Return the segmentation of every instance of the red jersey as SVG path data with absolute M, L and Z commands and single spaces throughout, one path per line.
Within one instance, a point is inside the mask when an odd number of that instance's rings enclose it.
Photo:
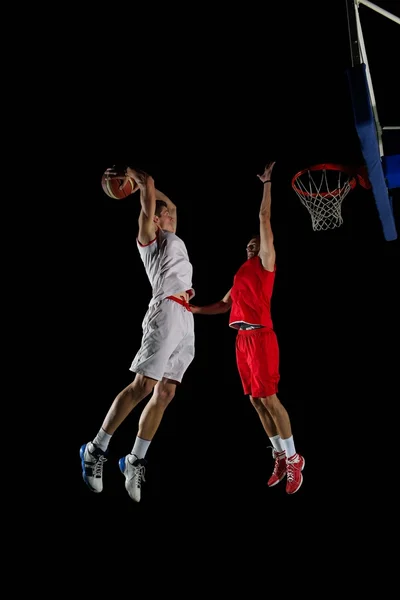
M 229 326 L 238 329 L 243 325 L 248 326 L 262 326 L 273 329 L 271 313 L 271 300 L 275 278 L 276 265 L 273 272 L 265 270 L 262 265 L 260 258 L 256 256 L 247 260 L 239 269 L 234 278 L 231 293 L 232 304 L 230 313 Z

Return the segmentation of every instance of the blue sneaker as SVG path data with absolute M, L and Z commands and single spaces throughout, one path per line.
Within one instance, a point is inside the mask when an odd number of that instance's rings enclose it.
M 101 449 L 91 442 L 83 445 L 80 449 L 80 454 L 82 466 L 82 471 L 83 479 L 92 492 L 99 493 L 103 490 L 103 482 L 102 478 L 103 472 L 103 464 L 107 461 L 106 454 Z
M 119 460 L 119 468 L 126 478 L 125 483 L 125 487 L 130 497 L 136 502 L 140 502 L 141 496 L 141 485 L 145 480 L 144 473 L 145 475 L 145 469 L 147 462 L 145 459 L 139 459 L 133 454 L 129 454 Z

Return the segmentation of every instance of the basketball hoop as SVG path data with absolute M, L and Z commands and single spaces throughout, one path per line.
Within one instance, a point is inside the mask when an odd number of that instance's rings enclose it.
M 341 212 L 342 202 L 349 192 L 356 187 L 358 181 L 366 189 L 371 188 L 365 168 L 355 169 L 340 164 L 326 163 L 312 166 L 302 170 L 295 174 L 292 179 L 292 187 L 311 216 L 313 231 L 320 231 L 333 229 L 342 225 L 343 219 Z

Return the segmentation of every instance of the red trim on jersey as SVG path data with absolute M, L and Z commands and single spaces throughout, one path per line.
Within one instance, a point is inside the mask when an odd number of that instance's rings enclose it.
M 142 247 L 146 247 L 150 245 L 156 241 L 157 239 L 157 235 L 155 238 L 148 243 L 146 244 L 142 244 L 138 239 L 137 237 L 136 239 L 138 244 Z

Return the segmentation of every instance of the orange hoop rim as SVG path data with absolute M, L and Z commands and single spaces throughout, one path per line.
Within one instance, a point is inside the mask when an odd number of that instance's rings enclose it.
M 344 190 L 345 186 L 339 187 L 332 191 L 328 192 L 314 192 L 312 193 L 308 191 L 300 189 L 296 184 L 297 179 L 309 171 L 320 171 L 322 170 L 339 171 L 346 173 L 350 176 L 348 183 L 351 189 L 354 189 L 357 183 L 356 174 L 357 169 L 337 163 L 321 163 L 306 168 L 299 171 L 293 176 L 291 184 L 295 192 L 304 197 L 314 197 L 319 196 L 323 197 L 328 196 L 339 196 L 342 191 Z

